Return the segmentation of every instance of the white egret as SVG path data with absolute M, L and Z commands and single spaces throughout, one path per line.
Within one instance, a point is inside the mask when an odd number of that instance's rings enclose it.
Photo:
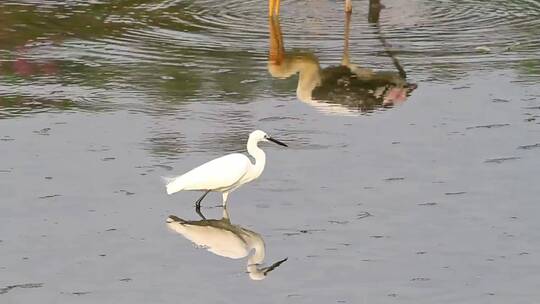
M 254 165 L 246 155 L 239 153 L 235 153 L 226 155 L 203 164 L 178 177 L 171 178 L 167 178 L 166 190 L 169 195 L 184 190 L 201 190 L 206 192 L 195 202 L 198 210 L 200 207 L 200 203 L 209 192 L 214 191 L 222 193 L 223 201 L 223 207 L 225 207 L 229 193 L 241 186 L 259 177 L 264 170 L 266 159 L 264 151 L 256 145 L 260 142 L 270 141 L 286 147 L 287 145 L 269 136 L 264 132 L 259 129 L 250 133 L 247 145 L 247 151 L 255 160 Z
M 247 262 L 247 270 L 252 280 L 260 280 L 265 279 L 268 273 L 276 268 L 288 259 L 286 258 L 281 260 L 267 267 L 261 267 L 265 257 L 265 244 L 260 234 L 236 225 L 231 224 L 227 210 L 224 208 L 222 220 L 212 219 L 206 219 L 199 213 L 204 219 L 199 221 L 186 221 L 171 214 L 167 219 L 167 226 L 171 229 L 180 234 L 198 246 L 204 248 L 217 255 L 234 259 L 238 259 L 246 257 L 253 251 Z

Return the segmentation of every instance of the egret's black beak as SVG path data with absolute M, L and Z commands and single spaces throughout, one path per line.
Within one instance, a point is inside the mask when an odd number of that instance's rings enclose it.
M 279 145 L 283 146 L 288 147 L 286 144 L 279 141 L 268 136 L 267 138 L 266 136 L 266 139 Z
M 270 272 L 281 265 L 283 263 L 289 259 L 287 258 L 284 259 L 279 261 L 264 269 L 263 272 L 263 273 L 265 276 Z

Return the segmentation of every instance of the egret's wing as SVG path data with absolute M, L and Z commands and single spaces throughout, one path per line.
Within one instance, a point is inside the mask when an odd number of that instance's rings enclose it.
M 180 176 L 173 179 L 167 184 L 167 193 L 169 194 L 183 190 L 212 190 L 230 187 L 239 181 L 248 171 L 251 163 L 248 157 L 242 154 L 236 153 L 218 158 L 201 165 Z
M 199 247 L 202 247 L 217 255 L 235 259 L 242 258 L 249 254 L 249 249 L 243 239 L 232 230 L 227 229 L 227 224 L 224 228 L 221 221 L 212 220 L 192 222 L 183 222 L 172 220 L 168 222 L 169 228 L 182 235 Z

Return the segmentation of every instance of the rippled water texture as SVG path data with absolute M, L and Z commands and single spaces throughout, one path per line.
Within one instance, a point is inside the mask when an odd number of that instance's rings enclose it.
M 539 191 L 540 161 L 540 1 L 429 1 L 381 0 L 382 5 L 369 7 L 368 1 L 353 1 L 353 13 L 347 25 L 342 2 L 319 0 L 282 1 L 280 20 L 267 20 L 267 1 L 210 0 L 170 1 L 20 1 L 0 1 L 0 303 L 390 303 L 532 303 L 540 299 L 540 219 Z M 160 177 L 177 175 L 224 152 L 244 152 L 248 132 L 259 128 L 290 145 L 288 149 L 263 144 L 269 161 L 260 179 L 230 194 L 229 219 L 218 207 L 220 196 L 211 194 L 203 203 L 204 220 L 192 208 L 199 193 L 183 192 L 167 197 Z M 228 238 L 227 242 L 197 238 L 178 224 L 184 221 Z
M 1 71 L 2 117 L 51 108 L 78 108 L 96 110 L 127 108 L 132 111 L 167 112 L 193 100 L 225 100 L 245 102 L 257 97 L 273 97 L 290 95 L 290 89 L 270 80 L 264 72 L 268 46 L 268 25 L 266 19 L 266 3 L 262 1 L 154 1 L 117 1 L 115 5 L 97 1 L 46 1 L 37 5 L 32 0 L 2 3 L 0 38 L 2 44 Z M 539 71 L 538 53 L 540 20 L 540 7 L 536 1 L 387 1 L 378 27 L 367 22 L 367 3 L 356 4 L 351 31 L 351 58 L 360 65 L 385 69 L 392 68 L 381 47 L 380 36 L 384 36 L 405 66 L 411 78 L 418 80 L 443 81 L 462 78 L 471 71 L 486 71 L 511 68 L 525 81 L 536 82 Z M 281 21 L 287 48 L 312 50 L 323 65 L 340 63 L 343 40 L 343 16 L 339 5 L 322 1 L 294 1 L 285 4 Z M 491 53 L 477 52 L 474 47 L 490 47 Z

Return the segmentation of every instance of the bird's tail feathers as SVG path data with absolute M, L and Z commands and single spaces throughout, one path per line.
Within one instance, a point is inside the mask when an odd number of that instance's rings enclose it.
M 166 184 L 166 190 L 169 195 L 179 191 L 183 190 L 184 186 L 184 182 L 182 178 L 178 177 L 176 178 L 162 177 L 162 179 Z
M 176 178 L 170 177 L 166 177 L 162 176 L 161 179 L 163 183 L 168 184 L 174 180 Z
M 178 222 L 178 223 L 182 224 L 186 224 L 187 222 L 187 221 L 178 217 L 174 215 L 169 215 L 169 216 L 166 221 L 168 223 Z

